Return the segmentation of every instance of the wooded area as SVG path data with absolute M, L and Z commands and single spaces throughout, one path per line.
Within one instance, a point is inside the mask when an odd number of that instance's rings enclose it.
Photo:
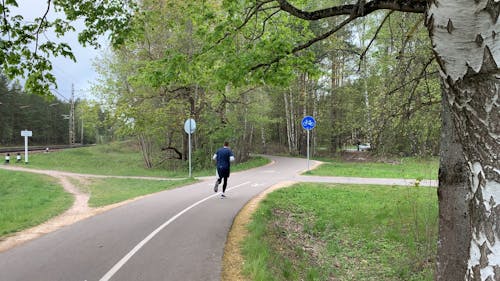
M 9 146 L 24 145 L 24 139 L 21 135 L 21 130 L 30 130 L 34 132 L 32 137 L 30 137 L 30 143 L 38 145 L 55 144 L 68 144 L 68 120 L 64 120 L 62 114 L 69 114 L 69 105 L 56 100 L 48 100 L 43 97 L 36 95 L 25 94 L 19 86 L 11 85 L 3 75 L 0 79 L 0 146 Z
M 399 155 L 437 155 L 439 148 L 439 128 L 440 92 L 436 66 L 425 29 L 421 25 L 423 15 L 380 12 L 373 18 L 364 20 L 317 43 L 310 48 L 268 65 L 258 65 L 272 60 L 274 52 L 326 32 L 339 23 L 334 17 L 322 24 L 307 23 L 283 14 L 261 19 L 267 25 L 271 24 L 276 32 L 263 32 L 259 26 L 245 23 L 251 15 L 231 13 L 231 5 L 223 7 L 216 1 L 207 1 L 202 4 L 148 0 L 142 2 L 131 22 L 130 30 L 134 31 L 97 64 L 102 78 L 93 89 L 95 100 L 76 102 L 76 140 L 80 143 L 82 120 L 85 143 L 132 137 L 137 139 L 143 150 L 145 166 L 152 167 L 162 163 L 168 157 L 187 159 L 187 138 L 181 127 L 185 119 L 194 118 L 199 126 L 193 137 L 195 164 L 203 166 L 210 164 L 206 157 L 225 140 L 229 140 L 241 160 L 246 159 L 250 152 L 287 153 L 294 155 L 306 155 L 306 132 L 299 123 L 305 115 L 314 116 L 318 122 L 311 139 L 313 155 L 331 155 L 358 142 L 370 143 L 375 153 Z M 21 93 L 21 89 L 13 90 L 16 101 L 12 106 L 3 105 L 2 117 L 12 116 L 17 104 L 27 103 L 21 99 L 38 99 L 36 104 L 25 108 L 16 120 L 35 132 L 33 141 L 42 144 L 68 143 L 68 122 L 61 116 L 69 113 L 69 102 L 53 102 Z M 22 142 L 16 135 L 20 125 L 2 121 L 3 137 L 0 141 L 4 146 Z
M 146 166 L 154 166 L 160 159 L 153 159 L 163 147 L 173 147 L 187 155 L 187 138 L 181 127 L 185 119 L 194 118 L 199 126 L 194 136 L 195 164 L 204 165 L 210 160 L 206 157 L 227 138 L 238 153 L 237 159 L 245 159 L 250 152 L 284 153 L 306 155 L 306 132 L 299 123 L 305 115 L 315 116 L 318 126 L 312 131 L 313 155 L 331 155 L 358 142 L 370 143 L 377 153 L 403 155 L 437 155 L 439 148 L 439 128 L 440 92 L 438 76 L 426 30 L 421 25 L 423 15 L 380 12 L 374 19 L 362 21 L 315 45 L 309 50 L 298 53 L 277 64 L 259 67 L 257 63 L 273 59 L 267 50 L 284 48 L 296 42 L 322 34 L 337 24 L 334 18 L 321 25 L 296 20 L 284 14 L 269 18 L 267 23 L 279 32 L 262 33 L 259 26 L 247 25 L 239 27 L 241 33 L 228 36 L 230 29 L 245 22 L 244 14 L 227 14 L 225 23 L 214 15 L 225 14 L 224 8 L 210 1 L 199 4 L 170 1 L 142 1 L 141 13 L 133 23 L 140 29 L 110 56 L 99 62 L 102 81 L 94 90 L 106 107 L 114 109 L 115 126 L 120 134 L 137 137 L 142 145 Z
M 83 17 L 87 27 L 79 36 L 80 43 L 97 44 L 97 35 L 109 34 L 113 48 L 112 55 L 99 62 L 103 78 L 94 91 L 100 98 L 106 127 L 111 135 L 138 137 L 142 146 L 146 166 L 156 165 L 158 158 L 154 153 L 164 147 L 181 147 L 185 159 L 187 139 L 181 128 L 184 120 L 191 117 L 200 124 L 194 136 L 195 162 L 205 166 L 209 160 L 208 155 L 225 140 L 229 140 L 237 152 L 237 159 L 244 159 L 250 151 L 304 153 L 304 132 L 297 121 L 306 115 L 316 116 L 318 124 L 313 133 L 314 152 L 334 153 L 340 147 L 359 141 L 370 142 L 377 153 L 395 153 L 404 155 L 437 154 L 439 141 L 440 167 L 439 180 L 440 236 L 436 280 L 498 280 L 500 264 L 499 234 L 500 198 L 499 132 L 500 50 L 498 40 L 500 2 L 492 0 L 416 0 L 404 1 L 382 0 L 345 2 L 268 0 L 258 1 L 125 1 L 61 0 L 53 3 L 68 16 L 68 20 L 48 21 L 45 15 L 30 23 L 22 23 L 22 17 L 10 17 L 9 6 L 18 4 L 13 0 L 2 5 L 4 21 L 1 32 L 10 38 L 0 43 L 2 67 L 9 78 L 28 74 L 26 89 L 31 93 L 48 94 L 49 84 L 55 82 L 51 73 L 50 55 L 73 56 L 68 45 L 39 41 L 38 34 L 52 27 L 60 35 L 70 30 L 72 21 Z M 23 46 L 35 42 L 39 48 L 32 52 Z
M 69 121 L 71 101 L 57 99 L 55 96 L 51 98 L 25 93 L 19 85 L 15 83 L 10 83 L 4 76 L 0 76 L 0 146 L 8 147 L 11 146 L 20 146 L 24 145 L 24 139 L 21 135 L 21 130 L 29 130 L 33 132 L 33 136 L 29 138 L 29 143 L 33 145 L 52 145 L 69 144 Z M 83 100 L 75 100 L 75 141 L 78 143 L 101 143 L 109 141 L 113 139 L 113 133 L 110 127 L 106 125 L 106 112 L 102 111 L 100 105 L 95 102 Z

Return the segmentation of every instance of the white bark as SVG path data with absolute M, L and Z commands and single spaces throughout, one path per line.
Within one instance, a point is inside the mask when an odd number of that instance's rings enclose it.
M 291 138 L 292 144 L 292 151 L 295 153 L 297 151 L 298 145 L 298 131 L 296 128 L 296 117 L 294 103 L 294 98 L 293 93 L 291 89 L 289 89 L 289 97 L 290 97 L 289 101 L 290 119 L 291 132 L 292 140 Z
M 478 208 L 478 211 L 485 211 L 486 225 L 481 223 L 473 225 L 472 230 L 472 240 L 470 244 L 470 251 L 468 263 L 466 280 L 499 280 L 500 266 L 500 242 L 498 233 L 500 229 L 500 226 L 497 221 L 491 222 L 491 220 L 497 220 L 500 197 L 500 183 L 491 180 L 487 180 L 483 183 L 485 176 L 481 163 L 475 162 L 471 167 L 473 174 L 471 179 L 474 204 L 484 208 Z
M 451 78 L 453 82 L 465 76 L 469 67 L 476 72 L 479 72 L 483 64 L 485 52 L 485 46 L 487 47 L 498 64 L 500 56 L 500 44 L 497 43 L 500 38 L 500 24 L 498 20 L 498 0 L 481 0 L 477 1 L 463 0 L 436 0 L 430 7 L 428 13 L 428 27 L 430 24 L 432 41 L 434 45 L 434 49 L 439 59 L 444 72 L 443 75 Z
M 436 0 L 430 5 L 427 16 L 427 24 L 441 70 L 441 74 L 446 87 L 445 91 L 452 113 L 455 126 L 464 150 L 464 157 L 468 164 L 470 173 L 468 201 L 470 200 L 469 209 L 471 216 L 471 238 L 466 273 L 463 280 L 476 280 L 487 281 L 500 280 L 500 169 L 499 165 L 500 137 L 500 115 L 499 110 L 500 72 L 498 68 L 500 61 L 500 25 L 498 18 L 500 11 L 500 4 L 498 0 Z
M 283 93 L 284 100 L 285 106 L 286 125 L 287 131 L 288 150 L 290 153 L 292 150 L 292 141 L 293 133 L 292 135 L 290 120 L 291 120 L 289 111 L 288 104 L 287 93 Z

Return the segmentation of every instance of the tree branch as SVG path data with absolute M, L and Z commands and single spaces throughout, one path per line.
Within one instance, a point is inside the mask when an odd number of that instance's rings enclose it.
M 267 0 L 259 3 L 251 9 L 250 10 L 245 17 L 245 19 L 242 24 L 238 26 L 231 32 L 230 32 L 225 33 L 223 37 L 216 41 L 215 45 L 217 45 L 221 43 L 223 41 L 230 35 L 234 32 L 235 32 L 243 28 L 249 22 L 251 18 L 259 12 L 260 9 L 261 11 L 261 7 L 268 3 L 273 2 L 273 0 Z
M 286 0 L 276 0 L 279 4 L 281 9 L 299 18 L 310 21 L 342 15 L 351 15 L 354 11 L 357 17 L 359 17 L 367 15 L 375 11 L 384 9 L 396 11 L 418 13 L 424 13 L 426 8 L 427 2 L 426 0 L 409 1 L 403 0 L 376 0 L 365 3 L 362 9 L 359 9 L 359 4 L 350 4 L 331 7 L 310 12 L 298 9 Z
M 276 14 L 281 11 L 279 8 L 280 7 L 275 7 L 278 8 L 277 10 L 272 12 L 271 14 L 267 15 L 265 19 L 263 20 L 262 27 L 258 35 L 251 37 L 253 38 L 247 38 L 250 40 L 255 40 L 259 38 L 264 34 L 266 26 L 268 20 Z
M 425 78 L 429 75 L 434 75 L 439 73 L 438 71 L 430 72 L 432 73 L 427 73 L 427 69 L 430 65 L 435 59 L 433 56 L 430 60 L 425 63 L 424 67 L 420 73 L 420 75 L 419 76 L 412 79 L 403 85 L 400 86 L 386 93 L 385 95 L 391 95 L 405 87 L 411 83 L 415 83 L 415 87 L 413 88 L 416 88 L 421 79 Z
M 51 1 L 52 0 L 47 0 L 47 8 L 44 14 L 40 20 L 40 22 L 38 28 L 35 33 L 35 38 L 36 36 L 35 43 L 35 48 L 34 53 L 35 55 L 35 57 L 37 52 L 39 44 L 39 34 L 46 19 L 50 9 Z
M 360 62 L 358 68 L 358 72 L 361 68 L 361 63 L 364 59 L 364 58 L 372 43 L 374 42 L 378 35 L 381 29 L 386 21 L 394 11 L 390 11 L 384 18 L 383 20 L 378 27 L 373 37 L 370 41 L 368 45 L 365 49 L 360 56 Z
M 331 17 L 343 15 L 349 15 L 349 17 L 336 27 L 328 32 L 310 40 L 304 44 L 298 46 L 288 52 L 279 56 L 267 63 L 261 63 L 251 68 L 252 71 L 262 67 L 268 67 L 275 63 L 277 63 L 288 55 L 296 53 L 309 47 L 319 41 L 326 39 L 346 25 L 359 17 L 363 17 L 375 11 L 383 9 L 391 10 L 384 20 L 394 11 L 421 13 L 425 13 L 426 4 L 425 0 L 410 1 L 400 0 L 396 1 L 392 0 L 376 0 L 365 3 L 350 4 L 346 5 L 332 7 L 311 12 L 301 10 L 292 5 L 286 0 L 275 0 L 280 4 L 280 9 L 292 15 L 302 19 L 311 21 Z M 257 6 L 260 7 L 265 3 L 261 3 Z M 371 44 L 375 38 L 369 43 Z M 366 49 L 362 56 L 366 53 Z M 379 27 L 378 33 L 381 27 Z
M 267 63 L 262 63 L 255 66 L 251 68 L 252 71 L 262 67 L 266 67 L 270 66 L 275 63 L 277 63 L 282 59 L 286 57 L 287 55 L 294 54 L 309 47 L 315 43 L 319 41 L 323 40 L 327 38 L 342 28 L 349 23 L 353 21 L 357 17 L 350 16 L 337 26 L 329 31 L 312 39 L 305 43 L 301 45 L 297 46 L 290 51 L 286 52 L 282 55 L 277 57 L 271 61 Z
M 8 30 L 9 24 L 8 26 L 7 17 L 7 7 L 5 5 L 5 0 L 2 0 L 3 16 L 3 28 L 5 28 L 5 30 Z M 9 36 L 10 38 L 10 34 L 9 32 Z

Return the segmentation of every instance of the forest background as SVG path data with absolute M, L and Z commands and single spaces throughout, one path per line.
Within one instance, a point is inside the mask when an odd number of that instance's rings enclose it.
M 306 155 L 306 132 L 299 123 L 305 115 L 315 116 L 317 127 L 311 131 L 312 156 L 330 156 L 358 142 L 370 143 L 374 153 L 382 155 L 415 156 L 437 155 L 439 151 L 440 114 L 441 98 L 438 74 L 426 28 L 422 24 L 425 15 L 380 11 L 370 18 L 362 18 L 309 48 L 283 57 L 269 57 L 272 49 L 277 53 L 323 34 L 339 24 L 334 17 L 319 23 L 302 21 L 286 14 L 261 16 L 253 19 L 255 23 L 247 22 L 253 15 L 238 13 L 238 3 L 214 1 L 199 3 L 145 0 L 133 19 L 133 26 L 122 43 L 105 54 L 96 64 L 100 77 L 92 89 L 93 99 L 75 101 L 76 141 L 86 144 L 133 138 L 141 145 L 145 167 L 160 167 L 168 159 L 187 160 L 188 140 L 182 126 L 187 118 L 195 118 L 198 127 L 193 136 L 193 162 L 202 168 L 211 164 L 208 156 L 227 139 L 241 160 L 247 159 L 250 153 L 285 153 L 293 155 Z M 22 145 L 20 130 L 33 130 L 32 144 L 46 145 L 68 143 L 68 120 L 64 118 L 70 112 L 70 102 L 25 93 L 19 85 L 2 78 L 0 82 L 0 146 Z M 321 6 L 321 0 L 314 3 Z

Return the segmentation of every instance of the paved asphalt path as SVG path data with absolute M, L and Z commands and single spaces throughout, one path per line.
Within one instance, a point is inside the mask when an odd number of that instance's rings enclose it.
M 307 168 L 307 160 L 295 158 L 271 157 L 273 164 L 243 172 L 232 173 L 228 183 L 227 198 L 223 199 L 213 192 L 214 177 L 192 185 L 158 193 L 133 202 L 68 226 L 0 254 L 0 281 L 101 281 L 108 280 L 131 281 L 211 281 L 220 280 L 222 256 L 227 234 L 237 213 L 250 199 L 264 190 L 283 181 L 297 181 L 413 185 L 412 181 L 394 180 L 313 177 L 299 176 L 299 173 Z

